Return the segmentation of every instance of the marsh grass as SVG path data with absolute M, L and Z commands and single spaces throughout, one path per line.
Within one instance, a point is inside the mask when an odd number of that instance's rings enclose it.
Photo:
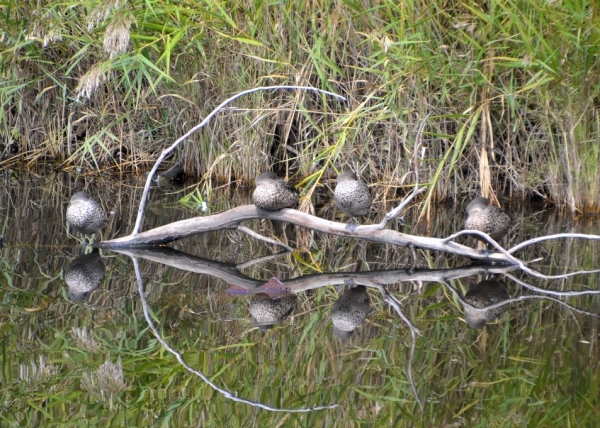
M 600 84 L 598 56 L 600 37 L 597 3 L 578 0 L 531 2 L 517 0 L 478 2 L 401 2 L 341 3 L 330 0 L 292 4 L 252 1 L 168 3 L 159 0 L 147 2 L 88 1 L 66 5 L 49 1 L 27 5 L 21 1 L 0 7 L 3 25 L 0 41 L 2 78 L 0 101 L 4 113 L 0 124 L 5 156 L 17 151 L 17 158 L 32 163 L 51 160 L 64 168 L 83 167 L 88 172 L 97 170 L 144 171 L 159 151 L 200 121 L 215 105 L 235 92 L 268 84 L 313 85 L 348 97 L 346 105 L 304 93 L 254 94 L 220 115 L 209 128 L 191 138 L 178 155 L 189 172 L 204 180 L 247 181 L 268 168 L 293 177 L 307 186 L 305 193 L 308 198 L 317 186 L 343 168 L 353 168 L 381 187 L 383 198 L 393 199 L 410 180 L 409 160 L 418 121 L 430 113 L 420 167 L 422 180 L 431 186 L 427 199 L 462 198 L 468 193 L 502 193 L 540 196 L 572 210 L 597 211 Z

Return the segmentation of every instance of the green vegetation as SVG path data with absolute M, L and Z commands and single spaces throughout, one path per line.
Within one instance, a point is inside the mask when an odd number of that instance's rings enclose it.
M 110 172 L 136 173 L 147 168 L 160 151 L 204 118 L 217 104 L 238 91 L 265 85 L 310 85 L 346 96 L 346 103 L 308 93 L 286 91 L 255 93 L 236 102 L 201 132 L 192 136 L 177 155 L 204 186 L 183 201 L 195 210 L 220 182 L 246 181 L 269 168 L 292 176 L 308 197 L 338 169 L 352 167 L 377 186 L 380 203 L 397 199 L 412 182 L 411 159 L 417 125 L 429 113 L 419 164 L 420 180 L 430 186 L 429 198 L 446 198 L 493 190 L 512 195 L 538 195 L 572 210 L 599 211 L 600 91 L 600 27 L 598 2 L 578 0 L 516 1 L 270 1 L 4 1 L 0 1 L 0 140 L 4 155 L 0 165 L 49 163 L 58 169 L 101 175 L 95 186 Z M 69 303 L 61 276 L 70 256 L 53 254 L 62 233 L 65 185 L 47 179 L 49 191 L 41 193 L 31 187 L 14 200 L 31 202 L 25 209 L 10 198 L 3 204 L 5 244 L 0 265 L 0 425 L 5 426 L 385 426 L 596 426 L 598 404 L 597 318 L 577 314 L 551 301 L 530 300 L 513 304 L 498 322 L 479 332 L 466 328 L 459 305 L 441 283 L 401 284 L 389 290 L 403 301 L 405 313 L 425 335 L 418 339 L 413 367 L 416 388 L 426 407 L 421 411 L 407 379 L 409 331 L 371 289 L 372 309 L 368 322 L 350 344 L 333 340 L 328 315 L 336 293 L 331 286 L 301 295 L 293 319 L 264 334 L 250 327 L 246 301 L 222 295 L 223 284 L 211 278 L 147 263 L 142 265 L 154 318 L 170 344 L 183 353 L 187 362 L 240 396 L 282 407 L 341 404 L 336 410 L 297 415 L 261 411 L 226 400 L 182 368 L 151 335 L 142 315 L 128 259 L 106 255 L 107 278 L 86 304 Z M 382 269 L 410 265 L 408 251 L 337 239 L 321 240 L 312 253 L 253 267 L 246 273 L 256 278 L 356 269 L 348 260 L 368 260 Z M 547 273 L 598 267 L 598 243 L 563 242 L 538 245 L 524 259 L 545 258 Z M 190 248 L 224 260 L 239 250 L 235 240 L 218 233 L 187 240 Z M 443 214 L 426 225 L 412 218 L 416 231 L 444 237 L 462 227 L 463 217 Z M 515 240 L 538 234 L 537 224 L 546 224 L 545 233 L 564 231 L 565 226 L 537 213 L 522 218 Z M 104 195 L 129 224 L 134 217 L 136 198 L 104 186 Z M 534 282 L 539 287 L 598 289 L 598 276 L 580 276 L 558 283 Z M 439 267 L 458 263 L 452 255 L 418 252 L 422 262 Z M 569 298 L 570 304 L 597 313 L 598 297 Z M 38 232 L 34 248 L 15 247 L 31 229 Z M 245 255 L 260 256 L 265 247 L 245 240 Z M 524 291 L 514 282 L 509 283 L 511 297 Z M 466 290 L 468 282 L 456 281 L 452 285 Z
M 542 196 L 573 210 L 598 210 L 600 126 L 600 22 L 597 2 L 584 0 L 409 1 L 340 2 L 331 0 L 290 2 L 251 0 L 224 1 L 127 1 L 40 2 L 10 1 L 0 4 L 0 72 L 1 136 L 6 154 L 15 150 L 24 161 L 50 160 L 65 168 L 80 166 L 86 171 L 111 168 L 124 172 L 144 168 L 160 150 L 195 125 L 221 101 L 236 92 L 258 86 L 285 84 L 313 85 L 348 97 L 346 104 L 312 94 L 288 92 L 254 94 L 236 103 L 236 109 L 224 111 L 204 132 L 193 136 L 179 155 L 188 170 L 206 179 L 246 180 L 267 169 L 296 174 L 309 196 L 322 177 L 349 165 L 381 185 L 383 198 L 394 198 L 396 190 L 406 185 L 416 123 L 430 113 L 420 169 L 422 181 L 430 183 L 429 197 L 441 198 L 479 191 Z
M 348 343 L 333 339 L 330 312 L 338 294 L 331 285 L 298 295 L 298 304 L 291 318 L 266 333 L 252 327 L 246 298 L 232 298 L 221 291 L 228 285 L 208 275 L 198 275 L 143 261 L 141 265 L 153 319 L 169 344 L 184 355 L 185 361 L 215 382 L 243 397 L 277 407 L 302 407 L 338 403 L 340 408 L 306 414 L 272 413 L 226 399 L 184 369 L 154 338 L 143 316 L 130 261 L 122 255 L 103 254 L 107 276 L 86 302 L 70 303 L 61 275 L 80 250 L 47 251 L 5 246 L 1 263 L 0 304 L 1 365 L 0 380 L 0 425 L 8 427 L 33 426 L 74 427 L 172 426 L 233 427 L 264 426 L 306 427 L 357 426 L 387 427 L 478 426 L 595 426 L 597 421 L 599 364 L 597 348 L 598 318 L 574 312 L 550 300 L 526 300 L 511 304 L 499 320 L 478 331 L 467 328 L 460 305 L 444 285 L 434 282 L 393 284 L 388 290 L 402 301 L 403 312 L 424 334 L 417 339 L 413 370 L 416 388 L 425 408 L 421 410 L 407 379 L 410 334 L 407 327 L 371 287 L 371 309 L 367 321 Z M 312 262 L 298 263 L 295 257 L 257 264 L 243 271 L 254 278 L 295 276 L 323 271 L 356 270 L 350 261 L 369 255 L 382 269 L 402 267 L 409 251 L 340 238 L 324 239 Z M 546 266 L 534 266 L 548 274 L 598 267 L 599 242 L 574 241 L 544 243 L 526 254 L 528 259 L 544 255 Z M 224 260 L 237 251 L 238 244 L 215 232 L 182 242 L 183 248 L 197 246 Z M 598 288 L 598 275 L 582 275 L 559 281 L 540 281 L 517 274 L 519 278 L 542 288 L 558 290 L 593 290 Z M 531 236 L 539 223 L 548 224 L 548 234 L 564 229 L 564 223 L 538 210 L 520 228 L 520 233 Z M 447 212 L 431 225 L 432 234 L 446 237 L 463 220 Z M 240 262 L 272 252 L 251 238 L 245 238 Z M 419 254 L 419 263 L 453 267 L 459 261 L 455 256 Z M 580 309 L 598 312 L 598 294 L 564 299 Z M 511 297 L 534 294 L 505 277 Z M 36 226 L 53 236 L 55 249 L 60 221 Z M 463 292 L 478 278 L 463 278 L 450 284 Z M 43 201 L 52 188 L 39 195 Z M 275 233 L 267 224 L 264 233 Z M 569 222 L 575 228 L 587 226 Z M 9 236 L 18 236 L 19 227 Z

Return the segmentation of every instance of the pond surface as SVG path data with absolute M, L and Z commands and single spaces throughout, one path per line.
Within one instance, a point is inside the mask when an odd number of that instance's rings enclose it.
M 245 223 L 251 230 L 304 250 L 291 253 L 234 231 L 218 231 L 187 238 L 162 249 L 114 252 L 83 247 L 80 235 L 68 233 L 64 212 L 78 184 L 69 176 L 48 174 L 38 178 L 13 169 L 1 172 L 3 234 L 0 321 L 2 351 L 0 426 L 324 426 L 596 426 L 599 401 L 598 273 L 584 273 L 556 279 L 533 277 L 514 268 L 474 265 L 462 257 L 418 250 L 414 268 L 409 249 L 326 235 L 262 219 Z M 563 238 L 529 246 L 514 254 L 545 276 L 600 269 L 599 241 Z M 513 204 L 508 210 L 515 223 L 504 243 L 505 249 L 536 236 L 565 232 L 599 234 L 598 218 L 562 218 L 550 209 Z M 85 186 L 113 215 L 99 236 L 105 240 L 131 233 L 143 187 L 142 177 L 117 183 L 91 179 Z M 219 212 L 251 201 L 244 189 L 217 189 L 210 195 L 208 213 L 182 207 L 177 201 L 183 194 L 152 188 L 143 230 L 187 218 Z M 443 238 L 461 229 L 465 217 L 462 205 L 432 210 L 430 223 L 418 220 L 419 204 L 410 207 L 403 220 L 389 225 L 405 233 Z M 277 277 L 292 294 L 267 286 L 247 295 L 239 287 L 257 287 Z M 334 220 L 335 209 L 325 203 L 316 214 Z M 137 256 L 144 292 L 141 296 L 131 254 Z M 379 221 L 385 208 L 380 202 L 368 222 Z M 474 306 L 495 305 L 483 312 L 464 304 L 465 300 Z M 338 406 L 309 412 L 294 412 L 322 406 Z M 459 242 L 476 245 L 471 239 L 462 237 Z

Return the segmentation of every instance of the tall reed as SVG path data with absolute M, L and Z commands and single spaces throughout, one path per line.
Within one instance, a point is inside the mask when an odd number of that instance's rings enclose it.
M 81 166 L 87 171 L 108 168 L 129 171 L 141 170 L 165 146 L 201 120 L 216 104 L 237 91 L 268 84 L 303 84 L 337 92 L 349 98 L 345 105 L 304 93 L 256 94 L 237 103 L 237 108 L 224 111 L 210 128 L 193 137 L 178 155 L 187 170 L 204 179 L 246 180 L 267 169 L 296 176 L 296 181 L 307 185 L 306 195 L 341 168 L 353 168 L 373 182 L 383 199 L 393 198 L 411 183 L 410 160 L 416 126 L 426 114 L 431 114 L 420 162 L 420 177 L 431 186 L 428 198 L 461 198 L 476 192 L 544 197 L 571 210 L 597 211 L 599 123 L 599 65 L 600 27 L 597 3 L 580 0 L 534 2 L 511 0 L 448 2 L 402 1 L 338 2 L 330 0 L 268 3 L 254 0 L 217 2 L 111 1 L 10 3 L 0 7 L 0 16 L 5 24 L 0 31 L 1 69 L 0 103 L 4 112 L 0 124 L 5 153 L 17 151 L 25 161 L 54 160 L 62 167 Z

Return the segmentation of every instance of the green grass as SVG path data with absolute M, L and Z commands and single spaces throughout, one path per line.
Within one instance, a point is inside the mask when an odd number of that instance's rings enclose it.
M 419 120 L 429 113 L 420 178 L 430 186 L 429 198 L 460 198 L 478 192 L 541 196 L 573 211 L 597 211 L 599 124 L 598 120 L 600 28 L 597 3 L 581 0 L 534 2 L 516 0 L 477 2 L 336 2 L 329 0 L 294 3 L 245 0 L 218 2 L 130 1 L 112 10 L 107 2 L 48 2 L 31 7 L 10 1 L 1 6 L 0 69 L 2 74 L 0 138 L 18 148 L 18 160 L 58 162 L 63 168 L 83 167 L 86 173 L 105 170 L 142 171 L 163 149 L 196 124 L 219 103 L 236 92 L 258 86 L 300 84 L 336 92 L 348 98 L 345 104 L 318 95 L 287 92 L 254 94 L 236 103 L 237 109 L 222 112 L 207 129 L 192 137 L 178 155 L 187 169 L 210 187 L 214 181 L 246 181 L 269 168 L 307 184 L 306 196 L 342 168 L 354 168 L 380 187 L 382 198 L 393 199 L 410 181 L 410 154 Z M 115 156 L 116 150 L 126 150 L 124 160 Z

